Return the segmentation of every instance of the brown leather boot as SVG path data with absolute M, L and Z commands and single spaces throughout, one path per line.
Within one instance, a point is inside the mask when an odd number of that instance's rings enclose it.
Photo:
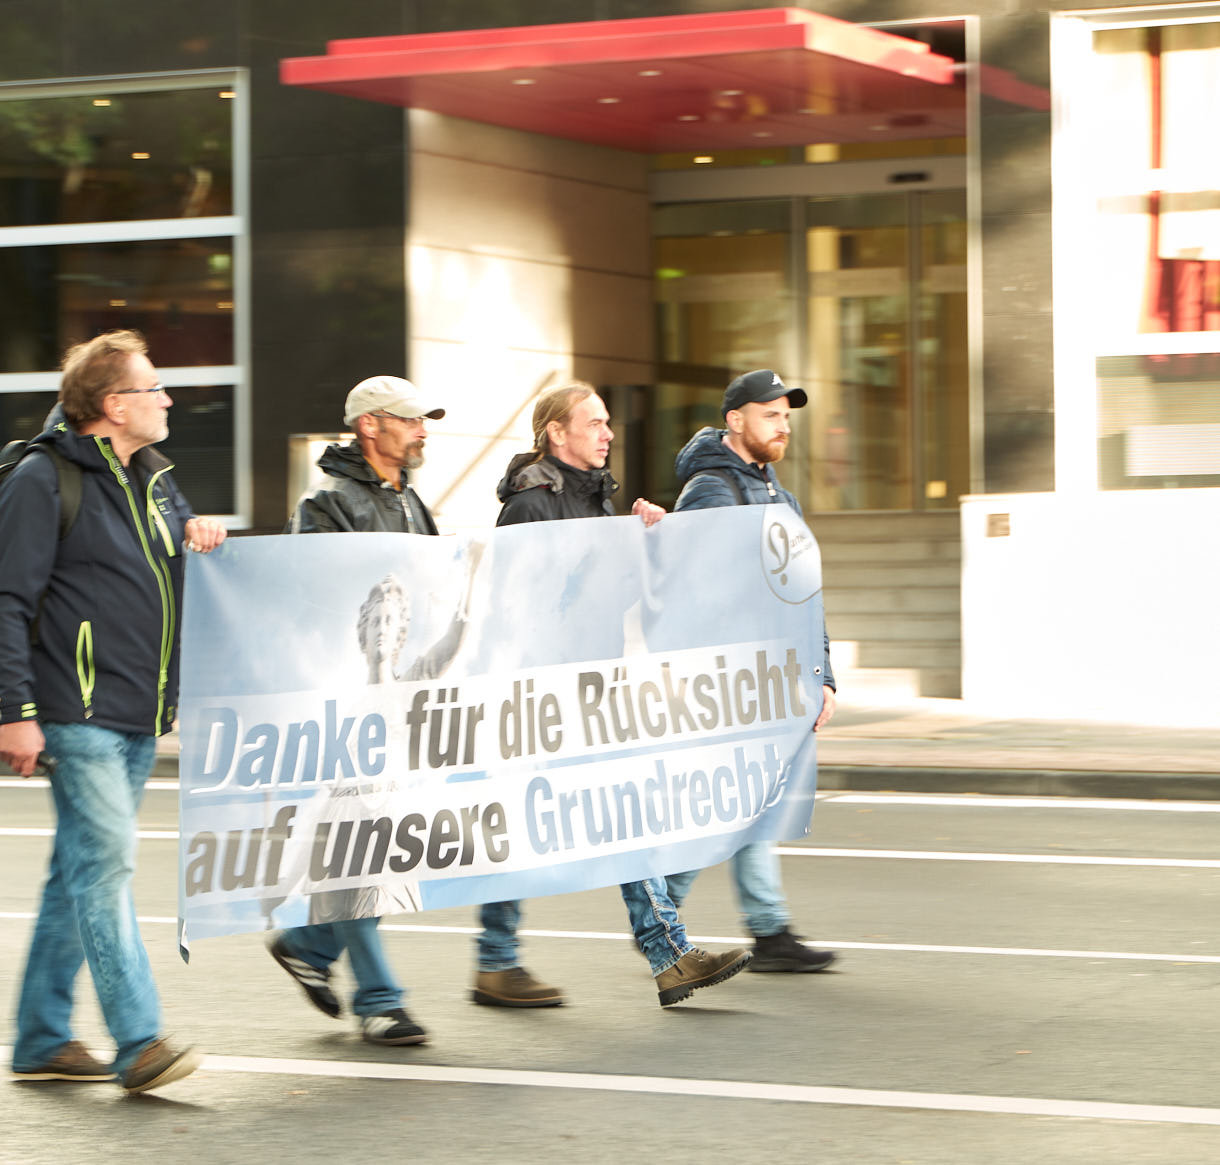
M 717 954 L 694 948 L 681 957 L 674 965 L 655 977 L 661 1007 L 669 1007 L 689 997 L 695 989 L 716 985 L 735 975 L 746 967 L 752 959 L 751 951 L 739 948 Z
M 471 995 L 474 1002 L 490 1006 L 529 1008 L 559 1006 L 565 1002 L 561 989 L 537 981 L 522 966 L 500 971 L 478 971 Z

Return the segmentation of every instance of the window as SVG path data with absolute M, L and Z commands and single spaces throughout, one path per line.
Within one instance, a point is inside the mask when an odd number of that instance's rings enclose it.
M 1056 318 L 1058 416 L 1070 419 L 1059 431 L 1068 444 L 1058 452 L 1058 463 L 1081 488 L 1130 489 L 1220 486 L 1220 156 L 1214 148 L 1215 126 L 1220 118 L 1220 8 L 1129 13 L 1120 27 L 1087 20 L 1061 21 L 1055 76 L 1065 98 L 1057 129 L 1055 191 L 1063 211 L 1056 220 Z M 1093 384 L 1092 399 L 1081 399 L 1081 385 Z M 1079 465 L 1095 466 L 1091 482 Z M 1096 458 L 1087 455 L 1084 442 L 1092 441 Z
M 176 463 L 175 475 L 197 511 L 221 515 L 237 526 L 248 519 L 248 477 L 238 452 L 247 439 L 244 340 L 246 256 L 240 140 L 245 140 L 242 77 L 231 72 L 209 72 L 182 77 L 118 78 L 66 84 L 0 85 L 0 433 L 5 441 L 38 433 L 57 393 L 59 359 L 67 347 L 108 329 L 136 328 L 147 337 L 153 361 L 174 401 L 170 438 L 161 447 Z

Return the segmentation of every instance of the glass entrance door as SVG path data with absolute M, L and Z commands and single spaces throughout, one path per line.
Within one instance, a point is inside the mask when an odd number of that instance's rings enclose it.
M 795 439 L 780 475 L 804 504 L 818 511 L 899 510 L 952 507 L 969 488 L 966 203 L 964 190 L 940 190 L 660 207 L 656 217 L 657 319 L 661 381 L 650 407 L 648 496 L 672 496 L 672 450 L 701 424 L 719 424 L 719 396 L 730 377 L 751 368 L 770 367 L 809 393 L 811 406 L 794 416 Z

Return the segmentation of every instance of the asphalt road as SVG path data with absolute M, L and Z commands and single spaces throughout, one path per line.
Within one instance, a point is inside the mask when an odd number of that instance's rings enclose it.
M 842 953 L 836 971 L 808 976 L 744 974 L 673 1009 L 660 1010 L 646 965 L 625 936 L 625 913 L 615 889 L 536 900 L 527 905 L 526 966 L 567 989 L 569 1006 L 537 1012 L 492 1010 L 470 1004 L 473 910 L 394 917 L 384 931 L 394 963 L 411 989 L 409 1009 L 432 1033 L 427 1046 L 390 1050 L 361 1043 L 350 1019 L 332 1021 L 310 1008 L 254 935 L 199 941 L 187 966 L 175 951 L 176 841 L 170 836 L 142 840 L 136 903 L 165 1004 L 167 1028 L 208 1053 L 202 1071 L 157 1093 L 126 1098 L 117 1087 L 0 1082 L 0 1163 L 28 1165 L 91 1162 L 321 1162 L 391 1158 L 438 1162 L 750 1161 L 948 1165 L 1144 1162 L 1211 1165 L 1220 1157 L 1220 942 L 1213 922 L 1220 910 L 1219 803 L 1026 801 L 1020 799 L 831 793 L 818 803 L 812 837 L 784 850 L 784 877 L 801 933 Z M 46 789 L 0 780 L 0 993 L 7 1002 L 0 1053 L 8 1061 L 12 1010 L 49 843 L 50 813 Z M 703 874 L 683 914 L 694 939 L 715 947 L 742 939 L 725 869 Z M 86 976 L 79 981 L 79 1037 L 101 1053 L 109 1047 Z M 147 797 L 141 828 L 174 834 L 177 818 L 173 789 L 154 789 Z

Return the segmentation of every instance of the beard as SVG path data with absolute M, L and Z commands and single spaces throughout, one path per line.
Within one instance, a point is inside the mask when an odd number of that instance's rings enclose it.
M 405 450 L 404 459 L 404 464 L 407 469 L 412 470 L 418 469 L 425 462 L 423 442 L 417 441 L 409 444 Z
M 741 439 L 742 445 L 753 462 L 757 464 L 767 464 L 781 461 L 785 455 L 787 442 L 781 438 L 775 438 L 770 443 L 766 443 L 744 432 Z

